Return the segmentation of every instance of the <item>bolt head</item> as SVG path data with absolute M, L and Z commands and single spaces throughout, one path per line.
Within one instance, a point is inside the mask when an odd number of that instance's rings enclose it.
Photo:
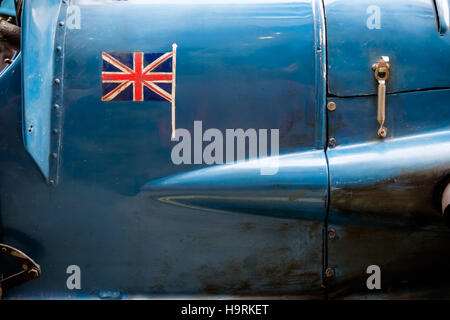
M 328 102 L 327 107 L 328 110 L 331 111 L 335 111 L 336 109 L 336 103 L 331 101 L 332 102 Z
M 327 268 L 325 271 L 325 275 L 327 278 L 331 278 L 334 277 L 335 273 L 334 269 L 332 268 Z
M 328 143 L 331 148 L 335 147 L 337 143 L 336 139 L 332 137 L 333 138 L 330 138 Z
M 334 239 L 336 237 L 336 233 L 335 229 L 332 228 L 328 230 L 328 235 L 330 239 Z

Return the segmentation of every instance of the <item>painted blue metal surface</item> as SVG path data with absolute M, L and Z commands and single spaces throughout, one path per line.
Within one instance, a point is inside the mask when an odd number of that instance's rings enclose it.
M 193 133 L 194 120 L 202 120 L 204 130 L 215 127 L 223 132 L 228 128 L 280 129 L 280 154 L 314 149 L 322 144 L 322 125 L 316 122 L 317 114 L 323 114 L 324 105 L 320 101 L 316 102 L 316 75 L 314 29 L 311 4 L 306 2 L 294 4 L 190 4 L 141 5 L 128 2 L 111 5 L 107 16 L 103 15 L 103 6 L 95 2 L 87 4 L 80 4 L 83 29 L 67 29 L 65 52 L 66 73 L 64 91 L 67 114 L 65 120 L 64 157 L 74 164 L 68 176 L 79 175 L 97 179 L 97 182 L 126 194 L 136 194 L 142 185 L 150 180 L 197 168 L 191 165 L 174 165 L 170 158 L 171 149 L 176 143 L 170 141 L 170 107 L 165 101 L 148 103 L 136 102 L 110 104 L 101 101 L 101 51 L 128 51 L 161 52 L 170 49 L 173 42 L 178 43 L 177 64 L 177 127 L 186 129 Z M 101 151 L 91 155 L 92 159 L 86 164 L 79 148 L 80 140 Z M 138 32 L 122 32 L 135 28 L 149 31 L 145 38 Z M 121 17 L 134 14 L 139 24 Z M 146 20 L 147 8 L 151 8 L 154 18 Z M 123 140 L 127 147 L 121 149 L 116 139 Z M 96 168 L 100 162 L 106 168 L 99 172 Z M 124 121 L 132 121 L 131 128 L 123 125 Z M 123 176 L 120 184 L 115 183 L 118 175 Z M 165 26 L 157 31 L 153 25 Z M 109 26 L 107 35 L 104 30 L 105 24 Z M 111 25 L 111 19 L 121 21 Z M 79 117 L 83 117 L 83 123 L 76 121 Z M 131 142 L 129 136 L 136 137 Z
M 52 124 L 51 119 L 51 111 L 56 83 L 54 77 L 55 50 L 54 45 L 56 26 L 60 4 L 58 1 L 39 0 L 35 1 L 24 1 L 22 28 L 22 39 L 21 43 L 23 55 L 22 81 L 23 91 L 23 138 L 25 147 L 33 158 L 46 179 L 50 177 L 50 144 Z
M 392 297 L 402 297 L 397 293 L 402 291 L 405 297 L 416 297 L 422 294 L 444 298 L 448 298 L 448 287 L 450 283 L 439 275 L 450 267 L 450 259 L 441 253 L 449 249 L 449 229 L 442 217 L 440 203 L 440 194 L 450 174 L 450 133 L 447 126 L 446 130 L 407 136 L 390 140 L 340 146 L 327 151 L 330 174 L 330 202 L 327 222 L 328 228 L 333 229 L 337 236 L 328 242 L 328 267 L 334 268 L 336 277 L 329 282 L 330 297 L 355 296 L 365 296 L 369 294 L 365 286 L 366 268 L 371 265 L 378 265 L 383 271 L 382 292 Z
M 316 151 L 285 155 L 276 159 L 268 158 L 241 162 L 233 164 L 201 169 L 150 182 L 143 187 L 143 191 L 152 193 L 161 201 L 183 206 L 238 212 L 315 221 L 324 221 L 326 215 L 328 175 L 325 154 L 321 149 Z M 275 161 L 279 167 L 276 175 L 261 175 L 261 170 L 266 166 L 272 167 Z
M 448 249 L 449 230 L 441 214 L 440 195 L 450 173 L 450 127 L 448 123 L 450 102 L 448 52 L 450 45 L 448 36 L 439 33 L 434 1 L 325 1 L 327 28 L 328 69 L 328 102 L 336 102 L 336 109 L 327 113 L 328 136 L 336 140 L 336 146 L 327 147 L 330 187 L 327 226 L 336 235 L 327 241 L 327 267 L 333 268 L 335 277 L 327 281 L 330 298 L 346 296 L 368 297 L 371 293 L 365 285 L 366 268 L 371 265 L 378 265 L 382 271 L 382 292 L 394 297 L 403 290 L 404 297 L 417 296 L 417 291 L 439 292 L 438 296 L 447 297 L 449 282 L 439 276 L 450 267 L 450 259 L 440 254 Z M 390 76 L 387 81 L 386 116 L 387 137 L 383 140 L 378 137 L 376 82 L 371 66 L 383 55 L 390 58 Z
M 322 0 L 313 0 L 312 3 L 314 22 L 314 44 L 316 52 L 315 57 L 315 90 L 316 94 L 315 98 L 316 104 L 316 148 L 324 148 L 326 144 L 327 131 L 326 116 L 327 65 L 327 54 L 326 31 L 324 9 Z
M 436 10 L 438 15 L 439 31 L 441 35 L 442 35 L 446 34 L 450 26 L 450 4 L 449 0 L 435 0 Z
M 348 96 L 376 94 L 376 84 L 371 67 L 382 56 L 390 56 L 391 74 L 387 84 L 387 92 L 394 92 L 436 88 L 450 88 L 450 74 L 444 70 L 450 70 L 450 61 L 447 54 L 450 49 L 450 39 L 448 35 L 441 36 L 438 30 L 436 12 L 433 0 L 395 1 L 382 0 L 376 1 L 363 1 L 331 0 L 325 2 L 327 28 L 328 66 L 328 93 L 337 96 Z M 379 25 L 371 21 L 377 13 L 379 11 Z
M 54 125 L 51 97 L 61 99 L 61 144 L 60 181 L 54 189 L 47 186 L 33 164 L 34 158 L 46 172 L 43 154 L 50 152 L 53 146 L 27 157 L 17 133 L 1 143 L 8 151 L 1 154 L 0 196 L 7 207 L 0 214 L 0 240 L 23 250 L 39 262 L 43 271 L 42 277 L 10 291 L 6 297 L 103 297 L 106 290 L 118 298 L 136 294 L 148 297 L 159 295 L 235 294 L 256 295 L 293 295 L 322 297 L 323 235 L 328 183 L 326 160 L 323 148 L 325 137 L 325 44 L 322 6 L 320 2 L 222 3 L 201 1 L 188 4 L 125 2 L 111 2 L 106 6 L 96 1 L 71 1 L 67 10 L 63 47 L 54 55 L 48 50 L 57 40 L 61 29 L 56 6 L 51 6 L 45 24 L 46 31 L 36 35 L 38 28 L 24 27 L 30 35 L 24 49 L 24 93 L 30 91 L 32 82 L 28 82 L 32 43 L 45 36 L 46 58 L 31 80 L 42 74 L 43 85 L 32 89 L 41 92 L 42 109 L 43 124 Z M 177 143 L 170 140 L 170 106 L 163 101 L 102 103 L 101 51 L 144 52 L 166 52 L 175 41 L 178 45 L 177 64 L 177 127 L 192 131 L 194 119 L 202 121 L 204 130 L 214 128 L 224 131 L 229 128 L 280 129 L 280 167 L 277 175 L 259 176 L 262 159 L 201 169 L 207 165 L 175 165 L 171 159 L 171 149 Z M 181 204 L 162 200 L 161 196 L 186 195 L 171 183 L 192 183 L 190 194 L 208 193 L 215 200 Z M 72 264 L 80 265 L 83 275 L 82 290 L 74 291 L 67 290 L 65 269 Z M 1 104 L 4 110 L 12 108 L 7 123 L 0 119 L 0 127 L 17 132 L 20 111 L 14 101 Z M 60 72 L 56 64 L 63 61 L 62 94 L 56 95 L 51 74 L 46 71 Z M 68 22 L 76 11 L 69 11 L 70 6 L 79 6 L 80 25 Z M 16 90 L 14 97 L 20 97 L 19 78 L 7 83 Z M 215 201 L 224 195 L 242 197 L 237 201 Z M 34 10 L 29 3 L 25 8 L 29 26 Z M 24 94 L 25 129 L 27 125 L 28 98 Z M 233 175 L 226 172 L 232 167 L 238 169 Z M 251 205 L 245 205 L 244 194 Z
M 447 89 L 417 92 L 389 94 L 386 98 L 386 120 L 385 125 L 388 130 L 386 140 L 390 140 L 398 138 L 430 132 L 444 131 L 449 129 L 449 125 L 448 120 L 450 116 L 449 100 L 450 90 Z M 375 142 L 381 141 L 377 134 L 379 125 L 377 121 L 377 96 L 364 96 L 362 97 L 341 98 L 331 97 L 327 100 L 335 102 L 337 107 L 336 111 L 328 112 L 328 135 L 336 139 L 338 145 L 347 145 L 364 143 L 368 141 Z
M 449 85 L 448 34 L 440 36 L 433 1 L 325 1 L 326 17 L 321 1 L 223 3 L 211 0 L 181 4 L 176 1 L 121 1 L 105 3 L 87 0 L 59 2 L 39 0 L 25 2 L 22 52 L 0 76 L 0 202 L 0 241 L 18 248 L 32 256 L 42 267 L 42 277 L 8 292 L 6 298 L 52 297 L 67 298 L 203 295 L 289 295 L 324 298 L 323 284 L 331 296 L 364 289 L 365 266 L 379 263 L 386 271 L 386 289 L 405 279 L 416 283 L 437 281 L 450 266 L 448 238 L 450 233 L 439 212 L 439 187 L 450 175 Z M 164 101 L 107 103 L 102 101 L 102 52 L 167 52 L 177 42 L 177 126 L 194 134 L 194 121 L 202 121 L 203 129 L 280 129 L 280 156 L 209 166 L 204 163 L 175 165 L 170 156 L 176 142 L 170 140 L 170 106 Z M 377 137 L 375 82 L 371 65 L 382 55 L 390 55 L 392 71 L 386 100 L 388 136 L 384 141 Z M 82 290 L 71 291 L 66 288 L 66 268 L 74 263 L 82 269 Z M 367 6 L 378 5 L 381 11 L 381 28 L 367 28 Z M 274 175 L 262 175 L 260 170 L 277 162 L 278 170 Z M 43 182 L 41 171 L 47 179 L 61 178 L 53 189 Z M 335 269 L 334 279 L 324 279 L 322 275 L 328 266 Z M 337 110 L 325 112 L 325 102 L 336 102 Z M 326 226 L 335 230 L 334 238 L 324 235 Z M 324 144 L 332 137 L 338 141 L 335 148 Z M 440 272 L 428 274 L 428 261 Z M 23 118 L 19 104 L 23 94 Z M 57 163 L 48 157 L 55 152 Z
M 11 16 L 15 16 L 15 7 L 14 0 L 3 0 L 0 5 L 0 14 L 5 15 Z
M 433 192 L 439 181 L 445 178 L 450 171 L 450 131 L 441 131 L 396 139 L 328 149 L 327 153 L 330 171 L 331 199 L 329 221 L 339 221 L 345 218 L 346 223 L 351 224 L 366 220 L 374 224 L 390 224 L 396 222 L 405 227 L 420 221 L 419 215 L 429 219 L 422 221 L 429 226 L 436 224 L 444 227 L 444 222 L 438 208 L 433 203 Z

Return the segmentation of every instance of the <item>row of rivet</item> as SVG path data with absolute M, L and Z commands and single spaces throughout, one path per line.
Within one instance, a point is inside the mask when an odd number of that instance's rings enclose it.
M 329 279 L 334 278 L 335 274 L 335 269 L 331 267 L 327 267 L 325 270 L 325 278 Z M 329 228 L 327 232 L 328 237 L 330 240 L 334 240 L 337 239 L 337 234 L 335 229 L 331 228 Z
M 56 162 L 50 167 L 53 168 L 52 173 L 49 180 L 49 184 L 53 186 L 56 184 L 58 175 L 57 161 L 59 157 L 60 133 L 60 128 L 58 128 L 58 124 L 55 120 L 60 116 L 62 99 L 62 76 L 63 60 L 62 62 L 63 49 L 62 42 L 64 41 L 65 25 L 64 21 L 66 10 L 65 4 L 67 4 L 67 0 L 63 0 L 61 6 L 60 11 L 60 15 L 58 24 L 59 28 L 57 28 L 55 38 L 55 50 L 58 55 L 55 55 L 55 69 L 59 68 L 61 73 L 60 75 L 56 74 L 54 81 L 54 85 L 60 88 L 54 91 L 56 92 L 54 95 L 55 102 L 53 105 L 52 122 L 53 130 L 52 128 L 53 141 L 55 142 L 52 143 L 53 149 L 50 153 L 50 159 Z
M 335 111 L 337 107 L 335 102 L 330 101 L 330 102 L 327 103 L 327 110 L 331 112 Z M 328 141 L 328 145 L 330 148 L 334 148 L 336 146 L 337 142 L 335 138 L 334 137 L 330 137 Z

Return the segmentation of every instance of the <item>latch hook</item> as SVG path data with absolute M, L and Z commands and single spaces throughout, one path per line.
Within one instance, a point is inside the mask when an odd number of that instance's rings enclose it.
M 24 283 L 37 278 L 41 276 L 41 270 L 40 266 L 24 253 L 17 249 L 12 247 L 5 244 L 0 244 L 0 254 L 3 254 L 7 256 L 14 262 L 21 266 L 22 271 L 2 279 L 0 279 L 0 298 L 1 300 L 2 290 L 6 290 Z
M 386 89 L 386 85 L 385 81 L 389 78 L 389 71 L 390 67 L 389 63 L 389 56 L 381 56 L 379 62 L 373 65 L 372 66 L 376 80 L 378 81 L 378 95 L 377 120 L 380 125 L 377 133 L 380 138 L 385 138 L 387 135 L 387 129 L 384 125 L 385 119 L 385 110 L 386 108 L 385 103 Z

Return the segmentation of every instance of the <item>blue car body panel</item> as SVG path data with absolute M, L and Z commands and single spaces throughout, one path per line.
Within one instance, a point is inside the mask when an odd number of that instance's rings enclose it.
M 31 254 L 44 270 L 40 278 L 9 291 L 10 297 L 127 297 L 131 296 L 221 294 L 322 296 L 323 249 L 322 234 L 327 208 L 328 173 L 324 149 L 325 135 L 325 47 L 323 9 L 320 2 L 215 4 L 204 3 L 178 4 L 109 2 L 105 16 L 105 4 L 94 1 L 62 2 L 58 13 L 54 2 L 48 3 L 52 19 L 46 19 L 46 28 L 27 30 L 35 22 L 33 12 L 45 6 L 45 1 L 28 2 L 24 9 L 24 47 L 22 55 L 6 72 L 19 72 L 21 61 L 24 85 L 23 104 L 25 145 L 31 157 L 25 155 L 18 135 L 11 136 L 3 145 L 16 150 L 17 161 L 2 161 L 3 172 L 19 173 L 3 176 L 1 193 L 10 209 L 3 210 L 1 240 Z M 223 165 L 187 164 L 176 165 L 171 160 L 171 150 L 176 143 L 170 139 L 170 105 L 167 101 L 137 102 L 102 102 L 102 52 L 169 52 L 173 43 L 177 43 L 177 127 L 192 131 L 194 122 L 201 119 L 204 129 L 215 128 L 224 132 L 228 128 L 280 129 L 279 170 L 275 175 L 260 175 L 262 158 Z M 67 290 L 65 269 L 74 263 L 83 271 L 82 290 Z M 43 135 L 30 137 L 26 129 L 32 119 L 47 129 Z M 5 128 L 16 128 L 20 111 L 14 103 L 6 101 L 1 105 L 16 108 Z M 80 9 L 80 29 L 69 24 L 74 5 Z M 17 90 L 15 97 L 20 97 L 19 83 L 4 76 L 3 81 Z M 39 55 L 30 54 L 31 47 L 45 45 Z M 33 162 L 37 163 L 48 183 L 44 183 Z M 35 82 L 38 76 L 45 75 L 42 87 Z M 183 191 L 175 181 L 191 186 Z M 196 199 L 183 199 L 194 193 Z
M 22 28 L 22 50 L 23 66 L 22 70 L 23 102 L 23 136 L 25 147 L 33 158 L 46 179 L 50 179 L 51 128 L 52 129 L 51 113 L 54 97 L 57 91 L 55 81 L 55 33 L 60 3 L 53 1 L 25 1 Z
M 365 1 L 331 1 L 325 1 L 327 24 L 328 54 L 328 93 L 337 96 L 349 96 L 375 94 L 374 77 L 370 71 L 373 63 L 377 62 L 380 56 L 389 56 L 392 68 L 387 87 L 387 92 L 413 91 L 412 90 L 450 87 L 450 74 L 442 70 L 449 70 L 450 64 L 448 57 L 448 51 L 450 47 L 450 38 L 448 34 L 441 35 L 439 31 L 434 1 L 424 1 L 420 0 L 408 1 L 376 1 L 372 3 Z M 372 16 L 378 14 L 380 24 L 372 23 Z
M 0 5 L 0 14 L 11 16 L 15 16 L 15 7 L 14 0 L 4 0 Z
M 35 0 L 24 2 L 22 32 L 22 51 L 0 75 L 0 149 L 0 242 L 21 249 L 41 265 L 42 277 L 7 291 L 4 298 L 143 298 L 206 295 L 292 296 L 303 298 L 371 297 L 365 285 L 366 267 L 375 264 L 383 269 L 383 292 L 391 295 L 394 289 L 404 290 L 409 295 L 427 285 L 448 286 L 441 276 L 450 266 L 448 229 L 439 210 L 439 191 L 450 175 L 449 81 L 448 34 L 439 17 L 446 12 L 432 0 L 414 1 L 277 1 L 226 3 L 219 1 L 99 1 L 81 0 L 65 1 Z M 192 133 L 192 142 L 202 149 L 208 144 L 202 140 L 203 131 L 212 128 L 224 133 L 228 129 L 279 130 L 279 154 L 209 165 L 202 161 L 175 165 L 171 152 L 178 142 L 171 140 L 171 104 L 167 101 L 102 101 L 103 52 L 159 54 L 170 52 L 177 43 L 176 65 L 176 127 Z M 386 111 L 387 138 L 377 137 L 377 85 L 371 65 L 384 55 L 390 56 L 391 74 L 387 82 Z M 66 285 L 68 265 L 78 265 L 82 271 L 82 289 L 70 290 Z M 380 29 L 371 18 L 380 9 Z M 276 164 L 277 171 L 267 175 L 261 173 Z M 201 121 L 202 130 L 196 133 L 195 121 Z M 337 107 L 327 110 L 330 101 Z M 429 272 L 431 262 L 437 272 Z
M 365 289 L 366 267 L 377 264 L 383 271 L 383 289 L 393 297 L 401 297 L 400 291 L 407 297 L 420 296 L 419 292 L 434 291 L 438 297 L 448 297 L 448 281 L 436 276 L 450 267 L 450 260 L 439 254 L 449 249 L 448 230 L 441 213 L 440 195 L 450 175 L 450 157 L 448 153 L 449 129 L 449 62 L 447 58 L 450 45 L 448 34 L 440 33 L 438 16 L 446 11 L 436 11 L 435 1 L 377 1 L 373 2 L 325 1 L 327 24 L 328 82 L 328 102 L 336 103 L 336 110 L 327 112 L 328 137 L 335 139 L 334 145 L 326 148 L 329 167 L 330 199 L 326 226 L 338 235 L 327 242 L 328 267 L 333 268 L 336 277 L 328 283 L 330 297 L 339 297 L 351 295 L 366 296 L 369 291 Z M 381 56 L 389 56 L 390 74 L 386 82 L 386 117 L 387 137 L 381 140 L 376 133 L 380 125 L 377 121 L 377 83 L 372 67 Z M 372 19 L 379 19 L 377 26 Z

